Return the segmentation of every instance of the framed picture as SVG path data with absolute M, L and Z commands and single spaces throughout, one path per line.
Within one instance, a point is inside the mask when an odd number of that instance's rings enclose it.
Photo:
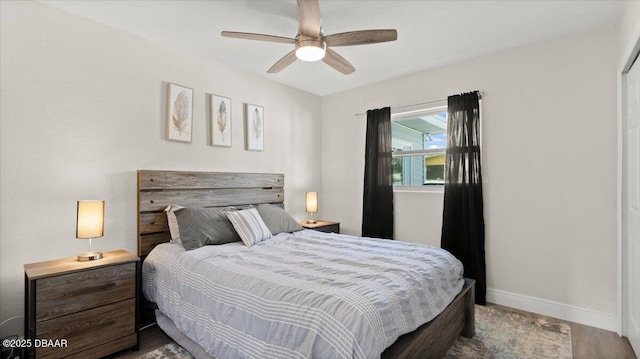
M 210 95 L 210 108 L 211 116 L 210 120 L 211 136 L 212 145 L 214 146 L 231 147 L 231 127 L 232 123 L 231 108 L 231 100 L 232 99 L 216 95 Z
M 246 149 L 249 150 L 260 151 L 264 150 L 264 112 L 263 107 L 245 103 L 245 133 Z
M 167 128 L 167 140 L 186 142 L 192 142 L 192 127 L 193 105 L 193 89 L 171 83 L 168 83 L 168 91 Z

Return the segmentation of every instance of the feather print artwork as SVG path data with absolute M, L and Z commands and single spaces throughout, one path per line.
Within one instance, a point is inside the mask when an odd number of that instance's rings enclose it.
M 172 122 L 175 129 L 178 133 L 180 135 L 187 132 L 188 127 L 189 123 L 190 99 L 186 91 L 182 91 L 178 93 L 178 94 L 176 99 L 173 104 Z
M 211 111 L 210 118 L 210 131 L 212 143 L 210 143 L 214 146 L 231 147 L 232 137 L 232 112 L 231 99 L 229 98 L 211 94 L 209 98 Z
M 167 118 L 166 122 L 167 140 L 183 142 L 191 142 L 192 138 L 191 134 L 192 128 L 193 104 L 193 89 L 172 83 L 167 83 Z
M 259 112 L 257 108 L 253 111 L 252 115 L 252 119 L 253 133 L 255 137 L 255 139 L 257 142 L 260 138 L 262 134 L 262 120 Z
M 245 104 L 245 111 L 244 115 L 245 123 L 245 132 L 246 150 L 263 151 L 264 149 L 264 124 L 265 126 L 264 107 L 250 104 Z
M 220 102 L 220 105 L 216 114 L 217 122 L 218 129 L 221 134 L 223 144 L 224 143 L 225 143 L 226 134 L 225 130 L 227 126 L 228 116 L 226 106 L 224 102 Z

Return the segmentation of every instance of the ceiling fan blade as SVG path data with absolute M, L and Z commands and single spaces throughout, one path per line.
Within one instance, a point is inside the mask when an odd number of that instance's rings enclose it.
M 298 14 L 298 20 L 301 33 L 306 36 L 316 38 L 320 37 L 321 19 L 319 4 L 318 0 L 297 0 Z
M 252 40 L 264 41 L 273 42 L 284 43 L 295 44 L 296 40 L 292 38 L 283 37 L 271 35 L 260 34 L 240 32 L 222 31 L 221 34 L 224 37 Z
M 280 71 L 288 66 L 297 60 L 296 54 L 295 53 L 295 49 L 287 54 L 274 64 L 267 72 L 270 73 L 276 73 Z
M 323 37 L 327 46 L 331 46 L 335 47 L 340 46 L 348 46 L 369 44 L 393 41 L 397 40 L 397 31 L 394 29 L 382 29 L 380 30 L 372 30 L 354 31 L 334 34 Z
M 322 60 L 327 64 L 342 73 L 346 75 L 353 73 L 355 69 L 346 59 L 331 49 L 327 48 L 326 51 L 325 56 Z

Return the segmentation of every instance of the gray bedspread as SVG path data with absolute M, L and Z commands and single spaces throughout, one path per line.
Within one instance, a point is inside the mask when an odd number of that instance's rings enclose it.
M 283 233 L 249 248 L 240 243 L 207 246 L 187 252 L 178 244 L 160 244 L 148 255 L 143 266 L 143 291 L 147 298 L 156 303 L 161 311 L 173 321 L 179 331 L 203 347 L 205 351 L 216 358 L 376 358 L 401 335 L 412 331 L 444 310 L 463 286 L 463 268 L 459 261 L 443 249 L 413 243 L 329 234 L 306 230 L 291 234 Z

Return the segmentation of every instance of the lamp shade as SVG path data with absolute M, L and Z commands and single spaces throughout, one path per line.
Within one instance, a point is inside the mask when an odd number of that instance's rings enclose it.
M 318 210 L 318 193 L 316 192 L 307 192 L 306 195 L 306 211 L 310 213 L 316 213 Z
M 104 207 L 105 201 L 77 201 L 77 221 L 76 238 L 81 239 L 102 237 L 104 229 Z

